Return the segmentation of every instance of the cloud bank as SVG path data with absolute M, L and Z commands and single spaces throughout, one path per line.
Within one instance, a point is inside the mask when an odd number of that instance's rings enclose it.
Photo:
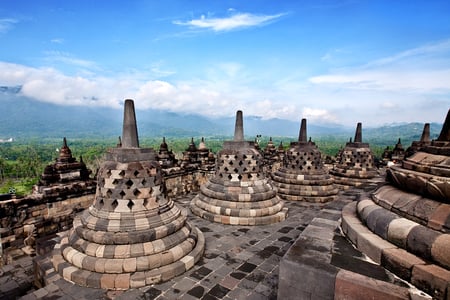
M 44 61 L 51 65 L 69 64 L 81 70 L 75 74 L 69 75 L 53 67 L 33 67 L 0 61 L 0 86 L 22 86 L 21 94 L 37 100 L 62 105 L 73 105 L 103 107 L 121 107 L 125 98 L 135 99 L 137 109 L 159 109 L 183 113 L 196 113 L 208 116 L 233 116 L 236 110 L 241 109 L 248 115 L 254 115 L 266 118 L 280 118 L 298 121 L 304 117 L 316 123 L 338 123 L 351 126 L 361 121 L 367 126 L 401 121 L 408 122 L 441 122 L 449 106 L 450 88 L 450 41 L 442 41 L 411 49 L 366 63 L 356 67 L 335 69 L 310 77 L 288 74 L 284 77 L 261 79 L 260 74 L 237 62 L 218 62 L 204 71 L 202 77 L 175 80 L 167 75 L 176 71 L 162 71 L 162 65 L 157 62 L 148 70 L 134 70 L 118 74 L 105 71 L 94 62 L 82 59 L 64 52 L 48 52 Z

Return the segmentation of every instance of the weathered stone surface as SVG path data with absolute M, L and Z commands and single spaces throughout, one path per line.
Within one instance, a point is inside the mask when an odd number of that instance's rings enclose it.
M 431 255 L 434 261 L 448 269 L 450 269 L 450 235 L 448 234 L 443 234 L 439 236 L 438 236 L 434 242 L 431 247 Z
M 412 274 L 411 283 L 423 290 L 429 294 L 436 299 L 444 299 L 448 296 L 450 277 L 450 271 L 444 269 L 435 265 L 416 265 L 413 267 Z
M 119 147 L 108 150 L 105 161 L 98 171 L 98 186 L 93 204 L 81 214 L 75 218 L 73 223 L 74 229 L 69 232 L 68 238 L 62 239 L 58 246 L 65 261 L 61 263 L 56 258 L 54 262 L 55 266 L 66 280 L 70 280 L 79 285 L 121 290 L 140 287 L 157 280 L 165 281 L 184 272 L 200 259 L 204 249 L 205 242 L 201 232 L 187 222 L 187 212 L 163 194 L 163 176 L 153 148 L 139 148 L 133 102 L 127 99 L 124 114 L 123 143 Z M 145 273 L 149 271 L 157 271 L 160 276 L 154 273 L 148 281 Z M 187 265 L 179 260 L 186 256 L 192 258 Z
M 381 265 L 403 279 L 410 281 L 411 279 L 412 268 L 416 265 L 423 265 L 427 263 L 418 257 L 409 253 L 405 250 L 396 248 L 398 249 L 387 249 L 383 250 L 381 260 Z
M 242 130 L 236 128 L 234 141 L 225 141 L 222 150 L 218 152 L 217 157 L 218 162 L 215 175 L 202 186 L 199 194 L 191 201 L 191 211 L 196 215 L 210 221 L 233 225 L 265 225 L 279 222 L 285 220 L 287 213 L 284 204 L 277 195 L 271 183 L 263 174 L 262 167 L 261 154 L 254 148 L 254 143 L 244 141 L 240 138 Z M 242 112 L 238 112 L 236 118 L 242 117 Z M 241 122 L 236 121 L 236 126 L 242 126 Z
M 374 279 L 355 273 L 344 270 L 340 270 L 337 274 L 336 281 L 334 299 L 339 300 L 347 299 L 345 300 L 353 299 L 390 299 L 394 300 L 405 299 L 409 299 L 409 293 L 407 288 L 403 288 L 386 282 Z

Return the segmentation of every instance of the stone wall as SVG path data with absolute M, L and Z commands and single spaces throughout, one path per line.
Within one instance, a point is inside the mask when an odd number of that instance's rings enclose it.
M 55 199 L 51 202 L 45 198 L 32 195 L 28 197 L 8 200 L 0 202 L 0 212 L 1 242 L 3 250 L 10 248 L 20 248 L 24 247 L 24 240 L 28 237 L 38 238 L 67 229 L 71 227 L 74 215 L 88 207 L 92 203 L 94 195 L 90 194 L 72 198 L 60 199 Z
M 214 175 L 214 171 L 208 170 L 204 170 L 186 171 L 181 169 L 179 170 L 168 170 L 164 177 L 165 177 L 165 186 L 167 194 L 167 197 L 174 198 L 181 197 L 186 195 L 192 192 L 198 192 L 202 184 L 206 183 L 206 181 Z

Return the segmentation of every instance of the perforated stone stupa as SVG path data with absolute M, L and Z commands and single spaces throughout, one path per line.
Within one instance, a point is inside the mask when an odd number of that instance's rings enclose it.
M 46 166 L 37 184 L 33 188 L 33 196 L 41 195 L 47 198 L 57 198 L 87 194 L 93 194 L 95 190 L 96 181 L 90 178 L 91 171 L 87 167 L 80 156 L 80 161 L 77 161 L 72 155 L 72 150 L 68 147 L 66 138 L 64 136 L 62 146 L 59 152 L 59 155 L 55 162 Z
M 334 186 L 332 177 L 324 167 L 321 157 L 321 153 L 313 141 L 307 141 L 307 136 L 306 119 L 302 119 L 298 142 L 291 142 L 289 150 L 287 151 L 281 168 L 272 174 L 273 182 L 277 189 L 278 194 L 281 199 L 298 201 L 319 202 L 327 202 L 336 199 L 339 190 Z
M 429 294 L 434 299 L 449 299 L 450 295 L 450 140 L 450 109 L 438 139 L 422 145 L 418 151 L 403 160 L 401 165 L 394 165 L 387 169 L 386 176 L 388 183 L 380 187 L 368 197 L 356 203 L 351 203 L 343 210 L 342 223 L 344 232 L 360 249 L 385 268 Z
M 347 142 L 345 148 L 340 152 L 337 163 L 330 172 L 334 177 L 335 182 L 339 187 L 344 188 L 348 186 L 358 186 L 377 175 L 377 171 L 374 162 L 374 156 L 370 148 L 368 143 L 362 143 L 362 124 L 358 122 L 355 134 L 354 141 Z
M 181 274 L 192 267 L 202 256 L 204 248 L 204 238 L 202 232 L 187 222 L 187 211 L 179 207 L 171 200 L 166 198 L 163 193 L 163 179 L 155 151 L 150 148 L 140 148 L 135 117 L 134 104 L 132 100 L 126 100 L 125 105 L 122 142 L 121 147 L 111 149 L 106 152 L 106 161 L 101 165 L 98 175 L 98 183 L 94 203 L 78 217 L 74 220 L 72 229 L 56 248 L 61 249 L 51 258 L 55 269 L 65 279 L 82 286 L 107 289 L 121 290 L 140 287 L 168 280 Z
M 219 223 L 235 225 L 261 225 L 279 222 L 286 218 L 287 209 L 274 190 L 269 180 L 262 174 L 262 156 L 255 148 L 253 142 L 244 141 L 242 111 L 237 111 L 234 140 L 224 142 L 223 149 L 217 153 L 216 170 L 214 177 L 201 186 L 201 191 L 192 201 L 190 206 L 193 213 L 205 219 Z

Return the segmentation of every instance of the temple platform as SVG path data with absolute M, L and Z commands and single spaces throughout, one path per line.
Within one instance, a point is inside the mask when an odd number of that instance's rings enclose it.
M 360 292 L 368 293 L 386 299 L 430 299 L 426 294 L 410 286 L 354 247 L 345 237 L 340 229 L 342 212 L 348 205 L 356 205 L 357 201 L 375 189 L 375 183 L 353 188 L 338 193 L 338 199 L 327 203 L 289 202 L 285 203 L 290 212 L 285 221 L 268 225 L 254 226 L 229 226 L 209 221 L 195 216 L 189 211 L 188 221 L 202 231 L 206 241 L 204 257 L 188 271 L 166 282 L 124 291 L 112 291 L 79 286 L 62 279 L 52 268 L 49 256 L 35 262 L 46 282 L 46 286 L 40 289 L 29 290 L 21 299 L 135 299 L 295 299 L 299 299 L 299 289 L 302 289 L 303 296 L 313 298 L 321 296 L 325 299 L 356 299 L 349 296 L 358 296 Z M 178 205 L 187 208 L 195 193 L 175 201 Z M 48 241 L 54 244 L 59 237 L 54 237 Z

